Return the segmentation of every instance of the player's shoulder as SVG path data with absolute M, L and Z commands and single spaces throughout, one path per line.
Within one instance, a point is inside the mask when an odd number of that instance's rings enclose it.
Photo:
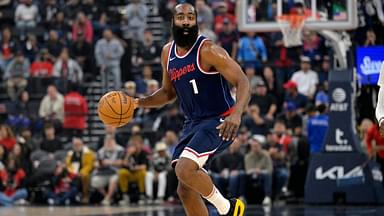
M 208 59 L 206 58 L 213 60 L 217 58 L 217 57 L 221 58 L 225 58 L 230 56 L 228 54 L 225 50 L 225 49 L 211 41 L 212 40 L 206 40 L 202 45 L 200 49 L 200 55 L 204 57 L 204 59 Z
M 165 52 L 169 52 L 170 47 L 171 49 L 172 43 L 173 42 L 170 42 L 166 43 L 162 48 L 163 53 L 165 50 Z

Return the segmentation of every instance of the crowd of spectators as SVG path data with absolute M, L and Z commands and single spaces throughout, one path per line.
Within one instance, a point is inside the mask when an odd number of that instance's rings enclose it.
M 124 205 L 135 202 L 160 203 L 165 201 L 177 202 L 177 179 L 169 164 L 170 158 L 177 144 L 183 125 L 183 116 L 176 103 L 160 109 L 139 108 L 130 124 L 120 129 L 105 126 L 105 131 L 98 142 L 84 143 L 82 136 L 87 128 L 88 104 L 83 83 L 96 82 L 96 75 L 101 77 L 102 92 L 123 88 L 129 96 L 138 97 L 151 94 L 159 88 L 161 76 L 154 71 L 160 63 L 161 44 L 170 40 L 170 18 L 172 8 L 180 1 L 172 0 L 147 1 L 143 0 L 120 1 L 98 0 L 17 0 L 1 5 L 0 9 L 10 9 L 12 13 L 9 20 L 3 17 L 0 42 L 0 73 L 8 99 L 5 112 L 2 106 L 0 133 L 0 204 L 7 206 L 25 202 L 55 205 L 67 205 L 81 203 L 100 203 L 106 206 L 116 202 Z M 188 2 L 196 4 L 200 32 L 223 47 L 241 66 L 249 79 L 252 90 L 251 100 L 247 110 L 244 114 L 239 134 L 229 149 L 212 162 L 209 172 L 218 188 L 226 195 L 240 197 L 250 203 L 262 202 L 267 205 L 278 199 L 303 197 L 305 180 L 310 154 L 320 152 L 328 123 L 328 73 L 332 70 L 331 55 L 324 39 L 318 33 L 304 30 L 303 46 L 291 48 L 284 47 L 281 33 L 238 32 L 235 11 L 236 1 L 197 0 Z M 359 4 L 360 26 L 355 32 L 349 32 L 359 46 L 381 45 L 383 28 L 380 9 L 373 10 L 367 6 L 377 4 L 365 1 L 372 4 Z M 377 135 L 377 127 L 371 120 L 373 116 L 361 114 L 356 121 L 361 122 L 360 135 L 367 145 L 370 157 L 376 157 L 376 152 L 372 151 L 371 142 L 384 143 Z M 162 17 L 162 40 L 157 42 L 147 24 L 148 14 L 154 14 Z M 137 75 L 131 74 L 130 65 L 139 68 L 141 73 Z M 122 3 L 124 11 L 108 8 Z M 376 159 L 384 161 L 384 155 L 380 151 Z M 35 95 L 41 96 L 38 101 L 31 99 Z M 138 52 L 131 52 L 135 46 Z M 151 8 L 145 3 L 151 3 Z

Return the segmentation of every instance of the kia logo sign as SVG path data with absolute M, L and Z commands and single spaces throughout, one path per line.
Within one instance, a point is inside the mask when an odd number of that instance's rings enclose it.
M 333 91 L 332 96 L 333 100 L 338 103 L 344 102 L 346 98 L 346 92 L 341 88 L 337 88 Z

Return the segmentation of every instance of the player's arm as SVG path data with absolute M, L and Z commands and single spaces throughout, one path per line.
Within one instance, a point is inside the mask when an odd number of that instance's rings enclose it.
M 151 95 L 143 98 L 135 99 L 135 108 L 140 107 L 149 108 L 160 107 L 173 101 L 176 97 L 176 93 L 174 88 L 168 75 L 167 68 L 168 55 L 171 44 L 166 44 L 163 48 L 161 56 L 161 62 L 163 74 L 162 80 L 162 84 L 161 88 Z
M 245 75 L 241 68 L 228 54 L 224 49 L 216 45 L 210 41 L 207 41 L 203 46 L 200 53 L 203 67 L 208 68 L 213 67 L 224 76 L 225 79 L 237 89 L 236 98 L 236 103 L 234 106 L 234 110 L 225 120 L 222 124 L 217 127 L 220 129 L 220 135 L 226 140 L 234 139 L 236 135 L 238 129 L 240 125 L 241 117 L 249 102 L 250 96 L 250 87 L 248 79 Z
M 378 84 L 380 87 L 378 95 L 378 99 L 376 108 L 375 112 L 376 114 L 376 118 L 379 124 L 380 132 L 381 136 L 384 136 L 384 62 L 381 67 L 378 83 Z

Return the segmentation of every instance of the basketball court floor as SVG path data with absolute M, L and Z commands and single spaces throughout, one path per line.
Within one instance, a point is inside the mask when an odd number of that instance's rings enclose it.
M 157 206 L 149 207 L 147 206 L 143 207 L 139 206 L 115 207 L 100 207 L 96 206 L 82 207 L 76 207 L 73 206 L 69 207 L 22 207 L 0 208 L 0 216 L 43 216 L 47 215 L 62 216 L 70 216 L 74 215 L 83 216 L 88 216 L 92 215 L 101 216 L 185 216 L 184 212 L 181 206 Z M 309 206 L 305 205 L 301 206 L 291 205 L 285 205 L 283 206 L 266 207 L 260 206 L 248 206 L 246 210 L 246 216 L 260 216 L 264 215 L 269 216 L 348 216 L 380 216 L 384 215 L 384 206 Z M 210 214 L 213 216 L 218 214 Z

